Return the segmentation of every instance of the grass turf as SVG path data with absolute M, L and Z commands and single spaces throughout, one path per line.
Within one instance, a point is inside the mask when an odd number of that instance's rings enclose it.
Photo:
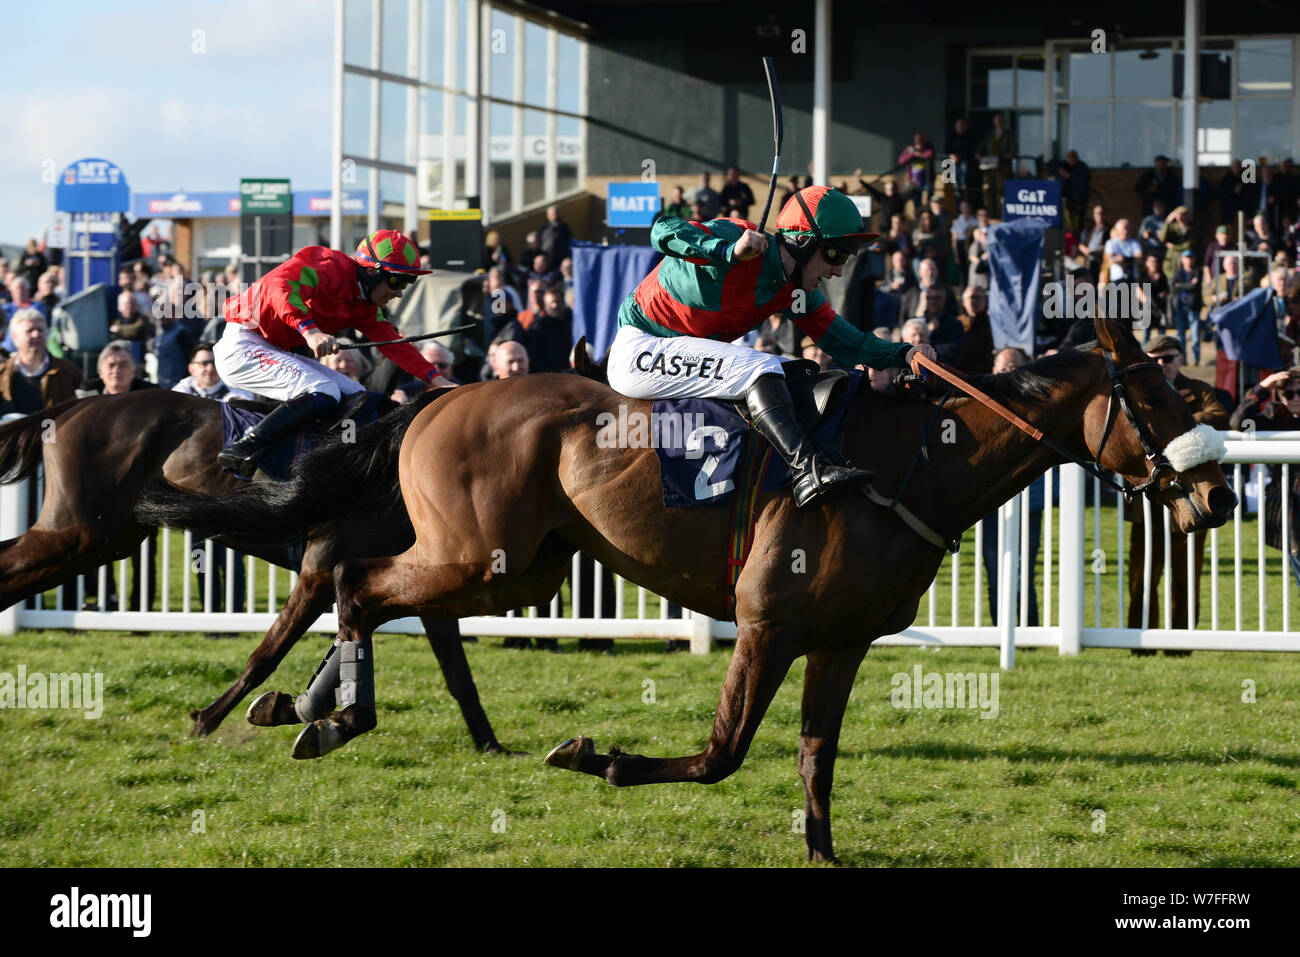
M 665 756 L 695 753 L 705 743 L 730 653 L 664 655 L 660 643 L 619 643 L 614 654 L 565 653 L 504 650 L 496 639 L 467 647 L 485 706 L 501 741 L 529 756 L 476 755 L 423 639 L 382 635 L 376 643 L 379 728 L 321 760 L 295 763 L 288 755 L 296 730 L 247 727 L 239 710 L 208 740 L 189 739 L 187 709 L 205 704 L 232 680 L 257 639 L 26 631 L 3 639 L 0 672 L 104 672 L 104 714 L 94 721 L 72 711 L 0 709 L 0 853 L 9 866 L 601 865 L 784 866 L 803 861 L 802 788 L 796 771 L 802 660 L 795 663 L 738 773 L 715 786 L 659 785 L 624 790 L 540 763 L 547 749 L 578 732 L 634 752 Z M 1000 675 L 999 715 L 987 721 L 975 710 L 902 710 L 890 706 L 891 676 L 897 672 L 996 672 L 996 650 L 879 648 L 863 662 L 846 717 L 832 807 L 837 853 L 849 865 L 1294 866 L 1300 862 L 1300 741 L 1300 656 L 1198 652 L 1186 659 L 1132 658 L 1125 652 L 1092 650 L 1070 660 L 1044 649 L 1020 653 L 1015 671 Z M 312 636 L 295 649 L 268 687 L 299 691 L 326 645 Z M 1255 703 L 1242 702 L 1244 680 L 1254 682 Z

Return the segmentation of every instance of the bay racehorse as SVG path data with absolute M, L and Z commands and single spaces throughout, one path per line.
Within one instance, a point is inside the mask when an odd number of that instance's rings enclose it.
M 665 508 L 655 449 L 601 448 L 597 416 L 651 412 L 651 403 L 626 399 L 600 383 L 576 376 L 540 374 L 466 386 L 425 407 L 406 430 L 398 458 L 401 490 L 415 533 L 414 545 L 398 556 L 343 559 L 334 570 L 342 640 L 364 642 L 381 623 L 408 614 L 454 617 L 491 614 L 550 600 L 565 576 L 570 555 L 578 548 L 627 579 L 714 618 L 730 617 L 725 572 L 728 553 L 728 508 Z M 739 632 L 707 747 L 690 757 L 656 758 L 612 750 L 600 755 L 587 737 L 569 738 L 547 756 L 548 764 L 597 776 L 615 785 L 721 780 L 738 769 L 772 698 L 797 656 L 806 656 L 798 769 L 804 784 L 809 859 L 833 860 L 829 802 L 838 737 L 856 672 L 873 639 L 908 628 L 946 553 L 906 527 L 898 514 L 847 492 L 802 512 L 786 490 L 761 497 L 753 548 L 736 585 L 734 613 Z M 1213 453 L 1188 456 L 1185 447 L 1203 439 L 1183 401 L 1125 328 L 1097 320 L 1097 341 L 1038 360 L 1012 373 L 976 379 L 981 388 L 1054 440 L 1055 448 L 1088 461 L 1095 458 L 1169 509 L 1182 533 L 1223 524 L 1237 504 Z M 1064 457 L 975 400 L 947 395 L 924 400 L 932 430 L 955 437 L 929 443 L 934 481 L 912 481 L 901 490 L 904 505 L 950 541 Z M 874 471 L 877 491 L 898 492 L 920 440 L 918 408 L 863 389 L 843 441 L 849 459 Z M 375 712 L 356 703 L 308 726 L 326 750 L 374 726 Z M 323 485 L 252 519 L 259 524 L 302 522 Z M 220 521 L 223 508 L 215 502 L 204 521 Z M 790 571 L 799 554 L 806 558 L 806 574 Z
M 186 498 L 230 494 L 249 483 L 222 470 L 214 458 L 222 445 L 220 403 L 160 389 L 76 399 L 0 427 L 0 483 L 32 477 L 43 459 L 46 493 L 38 521 L 20 537 L 0 542 L 0 608 L 9 607 L 103 564 L 135 554 L 152 525 L 140 515 L 148 492 L 163 482 L 182 508 L 172 513 L 172 527 L 186 527 Z M 303 633 L 334 601 L 333 566 L 342 556 L 397 554 L 414 540 L 392 473 L 374 472 L 376 435 L 394 444 L 391 456 L 377 456 L 383 462 L 394 457 L 403 431 L 421 407 L 441 393 L 429 393 L 356 432 L 356 442 L 346 443 L 338 430 L 326 438 L 313 467 L 333 488 L 335 497 L 317 502 L 312 525 L 278 537 L 241 535 L 245 522 L 230 522 L 211 536 L 217 542 L 299 572 L 298 583 L 236 682 L 206 707 L 191 713 L 195 735 L 210 734 L 249 691 L 269 676 Z M 489 751 L 502 750 L 480 703 L 455 619 L 421 616 L 450 691 L 459 704 L 476 747 Z M 275 724 L 297 721 L 289 700 L 276 707 Z M 266 495 L 294 494 L 294 479 Z

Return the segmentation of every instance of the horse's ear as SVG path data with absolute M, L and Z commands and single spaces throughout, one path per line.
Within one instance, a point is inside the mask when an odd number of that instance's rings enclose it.
M 571 367 L 579 374 L 585 376 L 589 376 L 589 359 L 587 349 L 585 335 L 576 342 L 571 353 Z
M 1115 328 L 1109 319 L 1098 316 L 1094 320 L 1098 340 L 1102 347 L 1113 355 L 1116 351 L 1118 343 L 1118 338 Z

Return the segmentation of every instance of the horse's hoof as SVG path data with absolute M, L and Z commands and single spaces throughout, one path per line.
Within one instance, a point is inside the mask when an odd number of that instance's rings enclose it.
M 582 758 L 595 754 L 595 747 L 592 740 L 583 736 L 567 740 L 552 750 L 544 759 L 545 765 L 576 771 L 581 770 L 580 766 Z
M 337 723 L 328 718 L 315 720 L 305 727 L 294 742 L 292 753 L 293 759 L 307 759 L 321 757 L 341 747 L 347 741 Z
M 278 691 L 269 691 L 260 696 L 249 705 L 246 714 L 247 722 L 255 726 L 268 727 L 300 723 L 293 706 L 293 697 Z

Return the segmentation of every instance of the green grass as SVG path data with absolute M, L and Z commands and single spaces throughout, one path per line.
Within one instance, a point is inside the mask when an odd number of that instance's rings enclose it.
M 238 710 L 211 739 L 189 739 L 187 709 L 205 704 L 233 678 L 258 639 L 27 631 L 3 640 L 0 672 L 103 671 L 105 715 L 94 721 L 70 711 L 0 709 L 0 857 L 8 866 L 443 865 L 792 865 L 802 860 L 802 836 L 791 826 L 803 800 L 796 769 L 802 660 L 791 670 L 738 773 L 715 786 L 663 785 L 617 790 L 596 779 L 542 766 L 545 751 L 576 732 L 654 756 L 690 754 L 704 745 L 730 653 L 664 655 L 661 644 L 620 643 L 615 654 L 519 652 L 488 639 L 467 649 L 489 715 L 503 743 L 532 753 L 515 757 L 477 755 L 422 639 L 389 635 L 376 640 L 379 728 L 320 761 L 296 762 L 288 758 L 295 728 L 251 729 Z M 1001 675 L 999 716 L 983 721 L 975 711 L 893 709 L 889 676 L 921 664 L 926 671 L 994 671 L 994 650 L 879 648 L 866 657 L 849 706 L 836 773 L 833 810 L 837 852 L 850 865 L 1289 866 L 1300 864 L 1300 704 L 1300 656 L 1198 652 L 1188 659 L 1132 658 L 1125 652 L 1091 650 L 1072 660 L 1043 649 L 1021 653 L 1016 670 Z M 295 649 L 269 687 L 298 691 L 323 651 L 323 639 L 308 639 Z M 1241 702 L 1244 679 L 1255 682 L 1257 702 Z M 656 704 L 642 702 L 646 678 L 655 681 Z M 1095 810 L 1105 812 L 1105 833 L 1094 832 Z

